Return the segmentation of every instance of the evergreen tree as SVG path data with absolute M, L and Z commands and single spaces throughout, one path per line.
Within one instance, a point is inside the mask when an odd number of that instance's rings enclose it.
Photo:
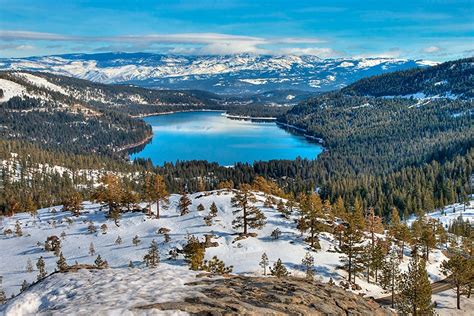
M 380 282 L 382 287 L 389 290 L 391 294 L 391 305 L 394 309 L 395 300 L 395 296 L 400 286 L 400 279 L 401 275 L 400 274 L 398 257 L 397 252 L 393 247 L 388 256 L 385 260 L 382 269 L 382 274 Z
M 341 196 L 338 196 L 335 203 L 334 202 L 333 209 L 334 215 L 340 218 L 345 220 L 347 217 L 347 211 L 345 207 L 344 202 Z
M 462 289 L 472 283 L 474 279 L 474 272 L 473 259 L 464 257 L 459 251 L 454 251 L 454 254 L 450 256 L 449 260 L 447 262 L 446 260 L 442 262 L 441 267 L 442 272 L 455 290 L 456 294 L 456 298 L 457 309 L 461 309 L 460 302 L 460 298 Z
M 259 266 L 263 268 L 263 274 L 266 275 L 266 270 L 269 264 L 269 260 L 267 254 L 265 253 L 263 253 L 261 257 L 261 261 L 259 262 Z
M 122 240 L 120 236 L 120 234 L 115 241 L 115 244 L 118 245 L 122 244 Z
M 200 212 L 204 211 L 205 209 L 205 207 L 201 204 L 200 203 L 197 207 L 197 211 Z
M 124 193 L 123 182 L 116 176 L 111 174 L 107 174 L 101 178 L 101 185 L 96 191 L 93 195 L 94 199 L 104 205 L 108 207 L 108 217 L 113 220 L 118 227 L 118 222 L 121 216 L 121 207 Z
M 63 211 L 67 211 L 71 212 L 74 216 L 78 216 L 80 215 L 80 211 L 82 208 L 83 199 L 81 194 L 75 190 L 72 190 L 72 191 L 68 193 L 62 202 L 63 206 Z
M 103 269 L 108 268 L 108 264 L 106 260 L 103 260 L 100 255 L 101 254 L 99 254 L 94 262 L 95 266 L 100 269 Z
M 370 267 L 374 273 L 375 278 L 375 282 L 378 283 L 378 276 L 379 272 L 383 267 L 384 263 L 384 259 L 386 255 L 386 248 L 381 240 L 377 240 L 375 247 L 371 248 L 371 257 L 370 255 L 371 260 L 368 264 L 370 265 Z
M 20 237 L 23 236 L 22 228 L 21 227 L 21 223 L 17 220 L 15 224 L 15 232 L 16 236 Z
M 183 192 L 179 201 L 178 208 L 179 211 L 181 216 L 183 216 L 189 213 L 189 207 L 192 203 L 186 192 Z
M 288 219 L 290 217 L 291 213 L 287 207 L 286 208 L 285 204 L 282 199 L 280 199 L 277 205 L 277 209 L 284 217 Z
M 354 204 L 352 219 L 354 224 L 355 224 L 357 229 L 362 231 L 365 230 L 365 223 L 364 210 L 362 202 L 360 198 L 356 197 Z
M 90 223 L 89 221 L 88 229 L 87 227 L 89 233 L 92 234 L 96 233 L 97 231 L 96 227 L 95 226 L 92 221 Z
M 256 197 L 251 191 L 251 186 L 247 184 L 242 184 L 238 192 L 233 196 L 231 200 L 232 206 L 238 208 L 232 213 L 236 214 L 240 214 L 234 219 L 233 224 L 234 228 L 237 229 L 243 228 L 243 235 L 248 235 L 248 228 L 257 229 L 261 229 L 265 225 L 266 219 L 265 215 L 256 207 L 251 204 L 256 202 Z
M 274 277 L 280 278 L 285 277 L 289 275 L 289 273 L 287 269 L 283 264 L 280 258 L 274 263 L 273 267 L 270 267 L 270 271 L 271 275 L 276 276 Z
M 318 235 L 322 228 L 322 226 L 319 220 L 323 217 L 322 208 L 323 206 L 322 201 L 318 194 L 314 192 L 305 196 L 300 204 L 301 209 L 304 215 L 305 226 L 309 229 L 310 236 L 305 240 L 310 243 L 310 246 L 314 249 L 320 249 L 320 247 Z
M 145 178 L 144 193 L 145 200 L 148 202 L 149 213 L 151 216 L 151 203 L 156 202 L 157 207 L 156 218 L 160 218 L 160 203 L 166 205 L 169 203 L 169 195 L 164 179 L 161 175 L 149 175 Z
M 134 246 L 138 246 L 140 244 L 141 240 L 140 240 L 138 235 L 136 235 L 132 240 L 132 242 Z
M 191 270 L 198 270 L 202 269 L 203 262 L 205 254 L 205 249 L 203 245 L 199 242 L 198 238 L 191 235 L 188 238 L 187 244 L 183 247 L 184 256 Z
M 108 229 L 107 225 L 105 223 L 100 226 L 100 227 L 102 234 L 106 234 Z
M 21 286 L 20 293 L 21 293 L 28 289 L 29 285 L 29 283 L 25 280 L 24 279 Z
M 352 276 L 355 280 L 355 273 L 358 269 L 357 265 L 361 255 L 363 248 L 361 244 L 363 240 L 363 236 L 361 231 L 357 227 L 354 221 L 354 215 L 352 215 L 347 226 L 344 230 L 341 246 L 335 250 L 345 255 L 341 259 L 342 263 L 343 261 L 344 268 L 348 273 L 348 281 L 352 283 Z
M 218 213 L 218 209 L 215 203 L 216 202 L 212 202 L 210 209 L 209 215 L 213 217 L 216 217 Z
M 408 267 L 408 271 L 402 274 L 402 279 L 400 293 L 400 302 L 399 307 L 401 312 L 407 314 L 411 313 L 413 316 L 422 315 L 433 315 L 433 307 L 431 301 L 432 290 L 426 269 L 425 260 L 419 258 L 416 252 L 412 257 Z
M 64 257 L 62 251 L 59 256 L 59 258 L 57 262 L 58 271 L 63 272 L 67 271 L 68 267 L 66 260 Z
M 308 251 L 305 256 L 302 260 L 302 264 L 304 267 L 305 271 L 305 275 L 306 279 L 310 280 L 311 282 L 314 278 L 315 273 L 314 270 L 314 258 Z
M 226 266 L 224 262 L 221 260 L 217 258 L 218 257 L 214 255 L 212 259 L 208 261 L 204 261 L 202 269 L 208 272 L 216 274 L 228 274 L 232 272 L 233 268 L 233 266 Z
M 144 256 L 144 261 L 147 267 L 154 268 L 158 266 L 160 260 L 158 248 L 158 245 L 155 240 L 152 240 L 148 253 Z
M 41 256 L 38 260 L 36 264 L 36 266 L 38 270 L 38 274 L 37 279 L 39 280 L 43 279 L 47 275 L 45 267 L 45 263 L 43 257 Z

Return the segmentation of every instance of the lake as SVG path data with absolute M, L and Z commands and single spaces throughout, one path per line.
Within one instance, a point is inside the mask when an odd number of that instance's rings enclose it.
M 185 112 L 147 117 L 143 119 L 153 127 L 153 139 L 141 151 L 130 155 L 130 159 L 141 158 L 150 158 L 154 165 L 162 165 L 166 162 L 172 162 L 190 160 L 205 160 L 227 166 L 233 165 L 237 162 L 243 162 L 266 161 L 276 159 L 294 159 L 298 156 L 302 158 L 314 159 L 322 152 L 322 147 L 318 144 L 310 141 L 303 136 L 297 135 L 277 126 L 273 121 L 264 123 L 230 119 L 224 116 L 223 112 L 211 111 L 197 111 L 195 112 Z

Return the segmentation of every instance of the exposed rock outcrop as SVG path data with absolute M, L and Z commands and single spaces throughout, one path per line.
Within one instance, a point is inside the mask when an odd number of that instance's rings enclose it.
M 364 299 L 360 296 L 344 290 L 339 287 L 317 282 L 308 282 L 303 279 L 290 277 L 282 279 L 274 278 L 236 276 L 222 279 L 204 279 L 188 284 L 192 286 L 198 286 L 201 295 L 186 298 L 180 302 L 169 302 L 138 306 L 139 309 L 179 310 L 193 314 L 204 315 L 331 315 L 394 315 L 395 313 L 388 309 L 379 306 L 376 302 Z

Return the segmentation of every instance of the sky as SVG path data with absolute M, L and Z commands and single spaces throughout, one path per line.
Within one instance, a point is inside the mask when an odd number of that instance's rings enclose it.
M 441 61 L 474 56 L 474 0 L 419 0 L 377 1 L 335 0 L 331 1 L 281 0 L 163 0 L 159 1 L 119 0 L 0 0 L 0 57 L 19 57 L 71 53 L 91 53 L 117 51 L 136 52 L 153 52 L 179 54 L 236 54 L 240 53 L 314 55 L 324 58 L 355 57 L 384 57 L 424 59 Z

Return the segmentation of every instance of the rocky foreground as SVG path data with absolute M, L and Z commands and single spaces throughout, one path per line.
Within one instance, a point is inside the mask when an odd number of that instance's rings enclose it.
M 344 290 L 339 287 L 317 282 L 309 282 L 300 278 L 287 278 L 281 279 L 270 277 L 252 277 L 237 276 L 223 279 L 201 279 L 187 285 L 198 286 L 200 295 L 186 298 L 181 302 L 168 302 L 139 306 L 138 309 L 177 310 L 200 315 L 330 315 L 395 315 L 392 311 L 379 305 L 373 301 L 364 299 L 360 296 Z
M 213 275 L 206 273 L 199 274 L 179 266 L 162 263 L 159 267 L 152 269 L 126 268 L 110 269 L 98 269 L 84 265 L 69 269 L 66 273 L 55 272 L 42 280 L 31 285 L 20 294 L 9 300 L 6 305 L 0 305 L 0 315 L 29 315 L 33 314 L 82 315 L 124 315 L 149 315 L 153 314 L 180 315 L 186 314 L 205 315 L 394 315 L 392 311 L 383 307 L 372 301 L 333 285 L 319 282 L 309 282 L 301 278 L 289 277 L 280 279 L 273 277 L 255 277 L 231 275 L 225 276 Z

